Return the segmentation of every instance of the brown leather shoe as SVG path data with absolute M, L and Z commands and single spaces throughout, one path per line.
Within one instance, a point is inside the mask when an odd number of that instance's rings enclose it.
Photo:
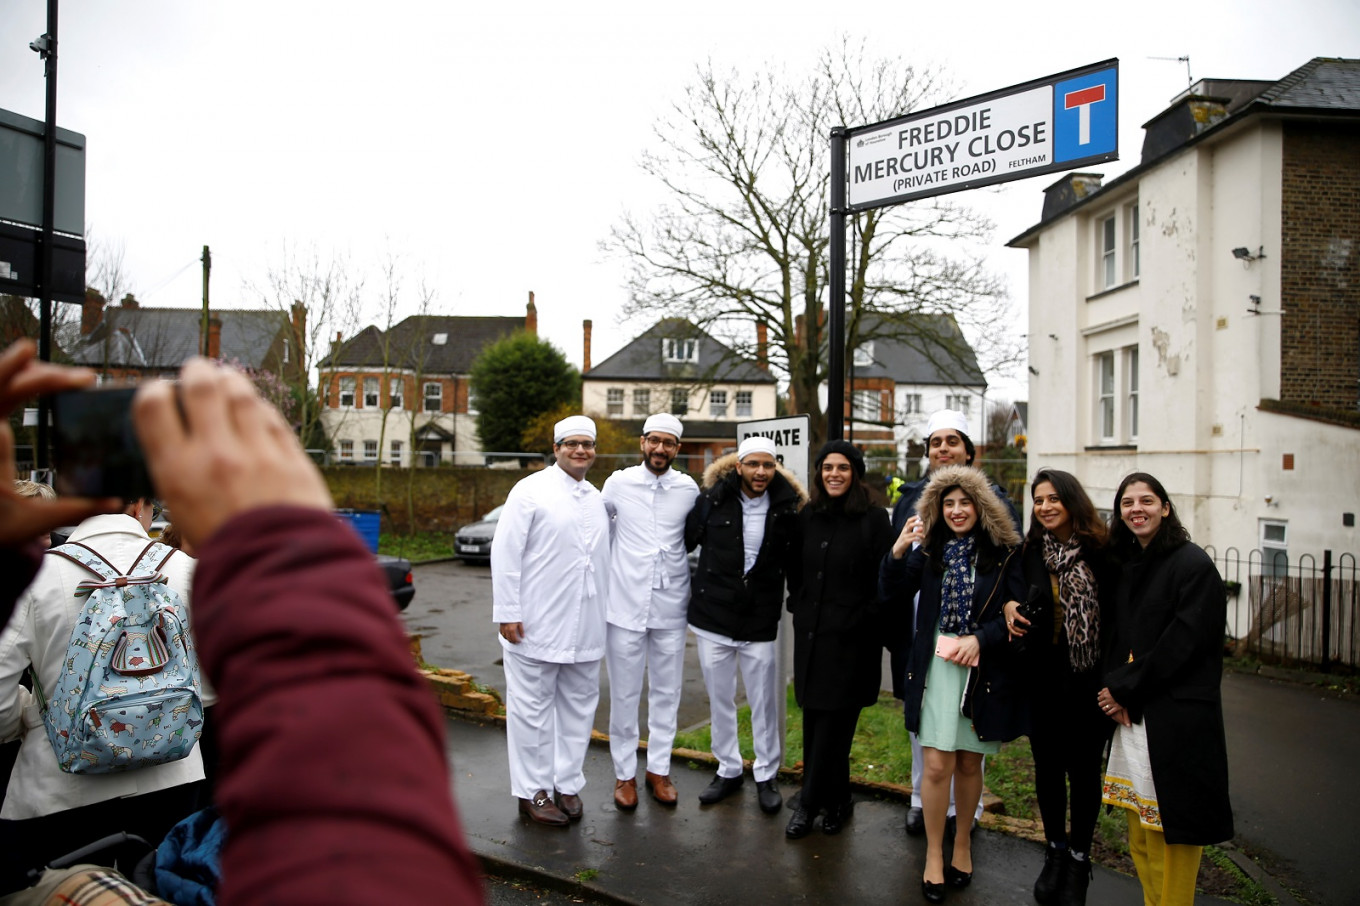
M 519 798 L 519 812 L 538 823 L 550 826 L 567 826 L 569 822 L 568 816 L 559 809 L 548 796 L 545 790 L 539 790 L 532 799 Z
M 638 804 L 636 781 L 633 777 L 626 780 L 617 780 L 614 789 L 614 800 L 617 807 L 626 811 L 630 811 L 636 808 Z
M 676 806 L 678 799 L 678 794 L 668 775 L 660 775 L 649 772 L 645 773 L 645 782 L 654 799 L 661 804 L 669 806 Z
M 558 808 L 570 821 L 579 821 L 583 814 L 583 804 L 579 796 L 572 794 L 563 794 L 555 791 L 555 802 Z

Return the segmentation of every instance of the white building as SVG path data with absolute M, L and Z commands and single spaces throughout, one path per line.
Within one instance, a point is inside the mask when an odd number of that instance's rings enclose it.
M 1106 185 L 1097 174 L 1071 174 L 1046 190 L 1042 219 L 1008 244 L 1030 251 L 1028 472 L 1049 465 L 1074 472 L 1102 510 L 1110 507 L 1120 479 L 1131 470 L 1149 471 L 1165 483 L 1196 543 L 1218 549 L 1285 551 L 1292 563 L 1301 554 L 1360 551 L 1355 518 L 1360 499 L 1360 60 L 1314 59 L 1278 82 L 1207 80 L 1199 82 L 1146 124 L 1141 164 Z

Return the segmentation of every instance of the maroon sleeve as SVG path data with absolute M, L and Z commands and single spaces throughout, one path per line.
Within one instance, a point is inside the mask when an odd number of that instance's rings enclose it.
M 202 546 L 190 607 L 203 663 L 218 692 L 222 768 L 217 797 L 228 827 L 219 904 L 420 902 L 482 904 L 483 884 L 456 817 L 444 748 L 444 723 L 432 693 L 414 668 L 406 638 L 380 570 L 351 529 L 327 512 L 294 507 L 269 507 L 233 518 Z
M 18 598 L 32 581 L 40 566 L 43 549 L 37 540 L 24 545 L 13 547 L 0 547 L 0 632 L 4 629 L 12 613 L 13 608 Z

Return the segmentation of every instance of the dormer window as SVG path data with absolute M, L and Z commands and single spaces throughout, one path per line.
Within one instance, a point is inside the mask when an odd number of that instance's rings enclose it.
M 663 357 L 666 362 L 687 363 L 697 363 L 697 341 L 693 339 L 682 339 L 668 338 L 663 341 Z
M 442 346 L 447 344 L 448 338 L 448 334 L 445 332 L 441 332 L 433 334 L 432 341 L 433 345 L 437 345 Z
M 867 367 L 873 364 L 873 341 L 869 341 L 862 344 L 855 349 L 853 355 L 853 363 L 855 367 Z

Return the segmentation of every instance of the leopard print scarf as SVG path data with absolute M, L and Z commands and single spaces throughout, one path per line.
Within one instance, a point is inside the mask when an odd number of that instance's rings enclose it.
M 1046 568 L 1058 577 L 1059 596 L 1064 616 L 1064 627 L 1068 641 L 1069 658 L 1072 668 L 1078 672 L 1085 672 L 1096 666 L 1099 654 L 1100 618 L 1095 577 L 1086 562 L 1081 558 L 1082 548 L 1075 534 L 1062 543 L 1050 531 L 1043 534 L 1042 555 Z

